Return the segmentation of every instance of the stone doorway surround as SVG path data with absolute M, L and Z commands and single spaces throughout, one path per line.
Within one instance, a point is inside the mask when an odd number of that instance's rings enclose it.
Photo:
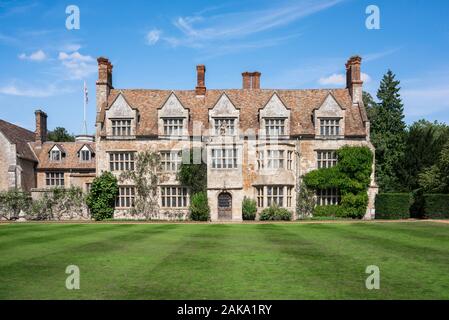
M 220 193 L 219 193 L 217 201 L 218 205 L 218 220 L 221 221 L 228 221 L 232 220 L 232 195 L 228 192 L 224 191 Z

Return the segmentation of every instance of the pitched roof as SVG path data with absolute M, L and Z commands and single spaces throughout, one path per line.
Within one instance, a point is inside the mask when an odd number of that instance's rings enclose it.
M 40 147 L 36 143 L 32 143 L 31 145 L 37 157 L 39 162 L 37 168 L 40 169 L 58 169 L 67 170 L 71 169 L 76 170 L 80 169 L 83 170 L 95 170 L 95 158 L 88 162 L 84 162 L 80 160 L 78 151 L 85 145 L 89 147 L 91 150 L 95 150 L 95 142 L 60 142 L 56 143 L 51 141 L 43 143 Z M 50 161 L 49 152 L 56 145 L 62 151 L 65 153 L 65 157 L 63 157 L 61 161 Z
M 140 121 L 137 128 L 137 135 L 144 136 L 156 136 L 158 132 L 157 109 L 161 108 L 172 92 L 174 93 L 184 107 L 189 109 L 189 131 L 192 132 L 193 122 L 201 122 L 204 128 L 208 129 L 208 110 L 212 109 L 223 93 L 227 95 L 236 108 L 240 110 L 240 126 L 242 131 L 251 130 L 257 134 L 259 127 L 259 109 L 263 108 L 275 93 L 276 93 L 287 108 L 291 110 L 291 135 L 314 135 L 315 131 L 312 118 L 313 110 L 321 106 L 327 95 L 332 94 L 339 104 L 346 109 L 346 136 L 365 136 L 366 132 L 364 126 L 364 106 L 354 106 L 348 90 L 344 89 L 324 89 L 290 90 L 259 89 L 255 90 L 233 89 L 217 90 L 219 89 L 207 90 L 205 96 L 197 97 L 195 90 L 157 90 L 135 89 L 112 89 L 108 98 L 108 103 L 102 106 L 97 121 L 104 122 L 106 109 L 110 108 L 112 104 L 121 92 L 132 108 L 139 109 Z
M 16 145 L 16 149 L 17 155 L 21 158 L 33 161 L 37 161 L 35 156 L 28 143 L 35 141 L 35 133 L 26 129 L 10 123 L 0 119 L 0 130 L 4 135 L 11 143 Z

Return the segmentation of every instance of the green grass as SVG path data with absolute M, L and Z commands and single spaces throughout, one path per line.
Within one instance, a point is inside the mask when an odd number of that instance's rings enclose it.
M 202 224 L 20 224 L 0 225 L 0 299 L 449 299 L 449 225 L 429 222 L 405 222 L 401 223 L 252 224 L 214 225 Z M 78 265 L 81 271 L 81 290 L 70 291 L 65 288 L 65 268 L 69 265 Z M 365 268 L 369 265 L 378 265 L 381 272 L 381 289 L 370 291 L 365 288 Z

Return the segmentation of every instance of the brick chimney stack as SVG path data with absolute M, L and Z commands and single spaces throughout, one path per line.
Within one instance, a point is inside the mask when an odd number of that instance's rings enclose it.
M 253 89 L 260 89 L 260 81 L 261 73 L 259 72 L 243 72 L 242 74 L 243 88 L 244 89 L 250 90 Z
M 113 66 L 108 58 L 102 57 L 97 58 L 98 66 L 98 78 L 96 84 L 96 101 L 97 117 L 101 110 L 102 106 L 107 103 L 107 100 L 111 89 L 113 89 L 112 80 L 112 74 Z
M 362 90 L 363 82 L 361 78 L 361 66 L 362 58 L 359 56 L 352 56 L 346 64 L 346 70 L 347 90 L 348 88 L 354 104 L 355 103 L 362 102 L 362 94 L 363 96 Z
M 206 68 L 205 65 L 197 65 L 196 70 L 197 68 L 197 78 L 196 95 L 200 96 L 204 96 L 206 92 L 205 79 Z
M 42 145 L 43 143 L 47 141 L 47 114 L 41 110 L 36 110 L 35 112 L 36 126 L 35 137 L 35 141 L 38 145 Z

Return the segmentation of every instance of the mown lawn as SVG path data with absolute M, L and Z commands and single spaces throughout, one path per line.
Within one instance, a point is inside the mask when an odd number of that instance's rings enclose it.
M 259 224 L 210 225 L 202 224 L 21 224 L 0 225 L 0 299 L 449 299 L 449 225 L 426 222 L 401 223 Z M 365 268 L 369 265 L 378 265 L 381 272 L 381 289 L 370 291 L 365 288 Z M 78 265 L 81 272 L 81 290 L 69 291 L 65 287 L 67 265 Z

